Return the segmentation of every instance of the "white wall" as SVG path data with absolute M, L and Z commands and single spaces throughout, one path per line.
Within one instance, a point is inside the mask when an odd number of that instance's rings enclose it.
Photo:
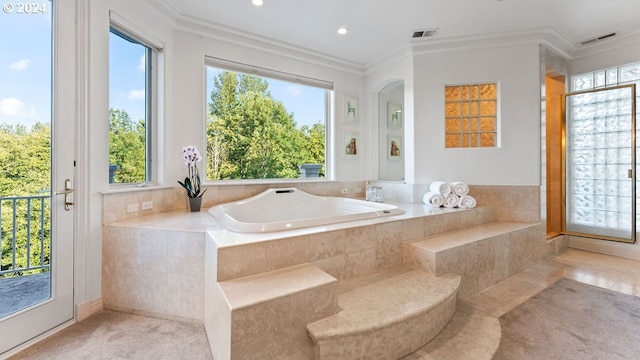
M 85 195 L 77 208 L 82 210 L 78 220 L 83 222 L 82 233 L 77 234 L 76 247 L 76 303 L 80 304 L 100 297 L 101 293 L 102 223 L 102 193 L 109 190 L 108 181 L 108 141 L 109 121 L 108 114 L 109 106 L 108 55 L 109 43 L 110 11 L 117 13 L 128 25 L 142 37 L 147 36 L 164 43 L 165 63 L 169 69 L 172 65 L 172 30 L 169 23 L 156 11 L 140 3 L 123 0 L 110 0 L 106 1 L 78 1 L 85 5 L 84 12 L 80 16 L 79 23 L 84 25 L 82 39 L 77 41 L 78 55 L 83 66 L 81 77 L 85 87 L 81 89 L 78 125 L 81 130 L 78 149 L 78 191 Z M 169 98 L 171 94 L 171 79 L 169 71 L 165 75 Z M 172 104 L 168 101 L 163 107 L 170 109 Z
M 520 45 L 482 47 L 477 46 L 472 48 L 416 54 L 414 58 L 415 144 L 415 178 L 409 182 L 427 184 L 435 180 L 462 181 L 476 185 L 540 185 L 540 53 L 539 44 L 532 43 Z M 496 81 L 499 85 L 499 128 L 500 146 L 496 148 L 444 149 L 444 85 L 483 83 Z

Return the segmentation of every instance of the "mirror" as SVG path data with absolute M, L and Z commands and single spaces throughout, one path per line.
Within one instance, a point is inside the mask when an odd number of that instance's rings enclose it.
M 379 179 L 391 181 L 404 181 L 404 163 L 404 100 L 404 83 L 401 79 L 386 85 L 378 94 L 379 132 Z

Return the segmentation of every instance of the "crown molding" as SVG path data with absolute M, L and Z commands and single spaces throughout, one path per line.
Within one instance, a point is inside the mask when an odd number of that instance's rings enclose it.
M 364 67 L 360 64 L 333 56 L 300 47 L 237 29 L 224 26 L 209 22 L 193 17 L 181 15 L 179 20 L 176 21 L 176 28 L 180 30 L 198 35 L 207 38 L 257 50 L 295 60 L 338 70 L 354 73 L 360 75 L 364 74 Z
M 364 66 L 365 74 L 369 74 L 394 63 L 401 61 L 413 55 L 412 50 L 410 45 L 407 45 L 393 52 L 374 61 L 369 63 Z
M 360 75 L 364 74 L 364 65 L 322 53 L 251 33 L 242 30 L 221 25 L 184 14 L 176 10 L 168 0 L 142 0 L 147 4 L 156 9 L 171 22 L 175 29 L 194 34 L 206 38 L 253 49 L 299 61 Z
M 608 40 L 583 47 L 577 47 L 572 53 L 571 59 L 577 59 L 611 51 L 620 48 L 640 44 L 640 30 L 623 35 L 620 35 Z
M 553 30 L 549 28 L 540 28 L 526 31 L 457 37 L 453 37 L 437 39 L 425 39 L 413 40 L 411 46 L 414 54 L 424 54 L 474 49 L 492 47 L 499 47 L 526 44 L 541 44 L 545 45 L 559 54 L 564 57 L 569 58 L 575 46 L 559 35 Z

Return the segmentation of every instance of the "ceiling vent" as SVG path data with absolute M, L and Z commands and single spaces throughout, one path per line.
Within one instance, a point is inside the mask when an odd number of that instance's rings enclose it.
M 436 35 L 438 33 L 439 29 L 438 28 L 434 28 L 432 29 L 418 30 L 414 30 L 412 36 L 413 39 L 423 38 L 432 37 Z
M 581 46 L 585 46 L 591 44 L 601 41 L 613 38 L 617 34 L 614 32 L 609 34 L 608 34 L 589 39 L 581 42 L 580 43 Z

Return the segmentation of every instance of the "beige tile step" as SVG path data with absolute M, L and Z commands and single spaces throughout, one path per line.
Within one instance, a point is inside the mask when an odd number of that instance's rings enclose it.
M 406 268 L 398 268 L 366 276 L 362 278 L 349 280 L 339 286 L 343 290 L 338 297 L 340 309 L 338 313 L 308 325 L 307 329 L 315 345 L 316 359 L 398 359 L 422 347 L 442 330 L 454 314 L 456 307 L 456 293 L 460 283 L 460 276 L 449 274 L 437 277 L 424 271 Z
M 462 281 L 457 298 L 462 299 L 521 271 L 532 264 L 537 259 L 543 257 L 545 239 L 544 232 L 540 231 L 538 223 L 512 222 L 494 222 L 474 226 L 463 229 L 440 234 L 415 241 L 403 243 L 402 256 L 402 263 L 410 267 L 422 269 L 437 276 L 446 273 L 454 273 L 462 276 Z

